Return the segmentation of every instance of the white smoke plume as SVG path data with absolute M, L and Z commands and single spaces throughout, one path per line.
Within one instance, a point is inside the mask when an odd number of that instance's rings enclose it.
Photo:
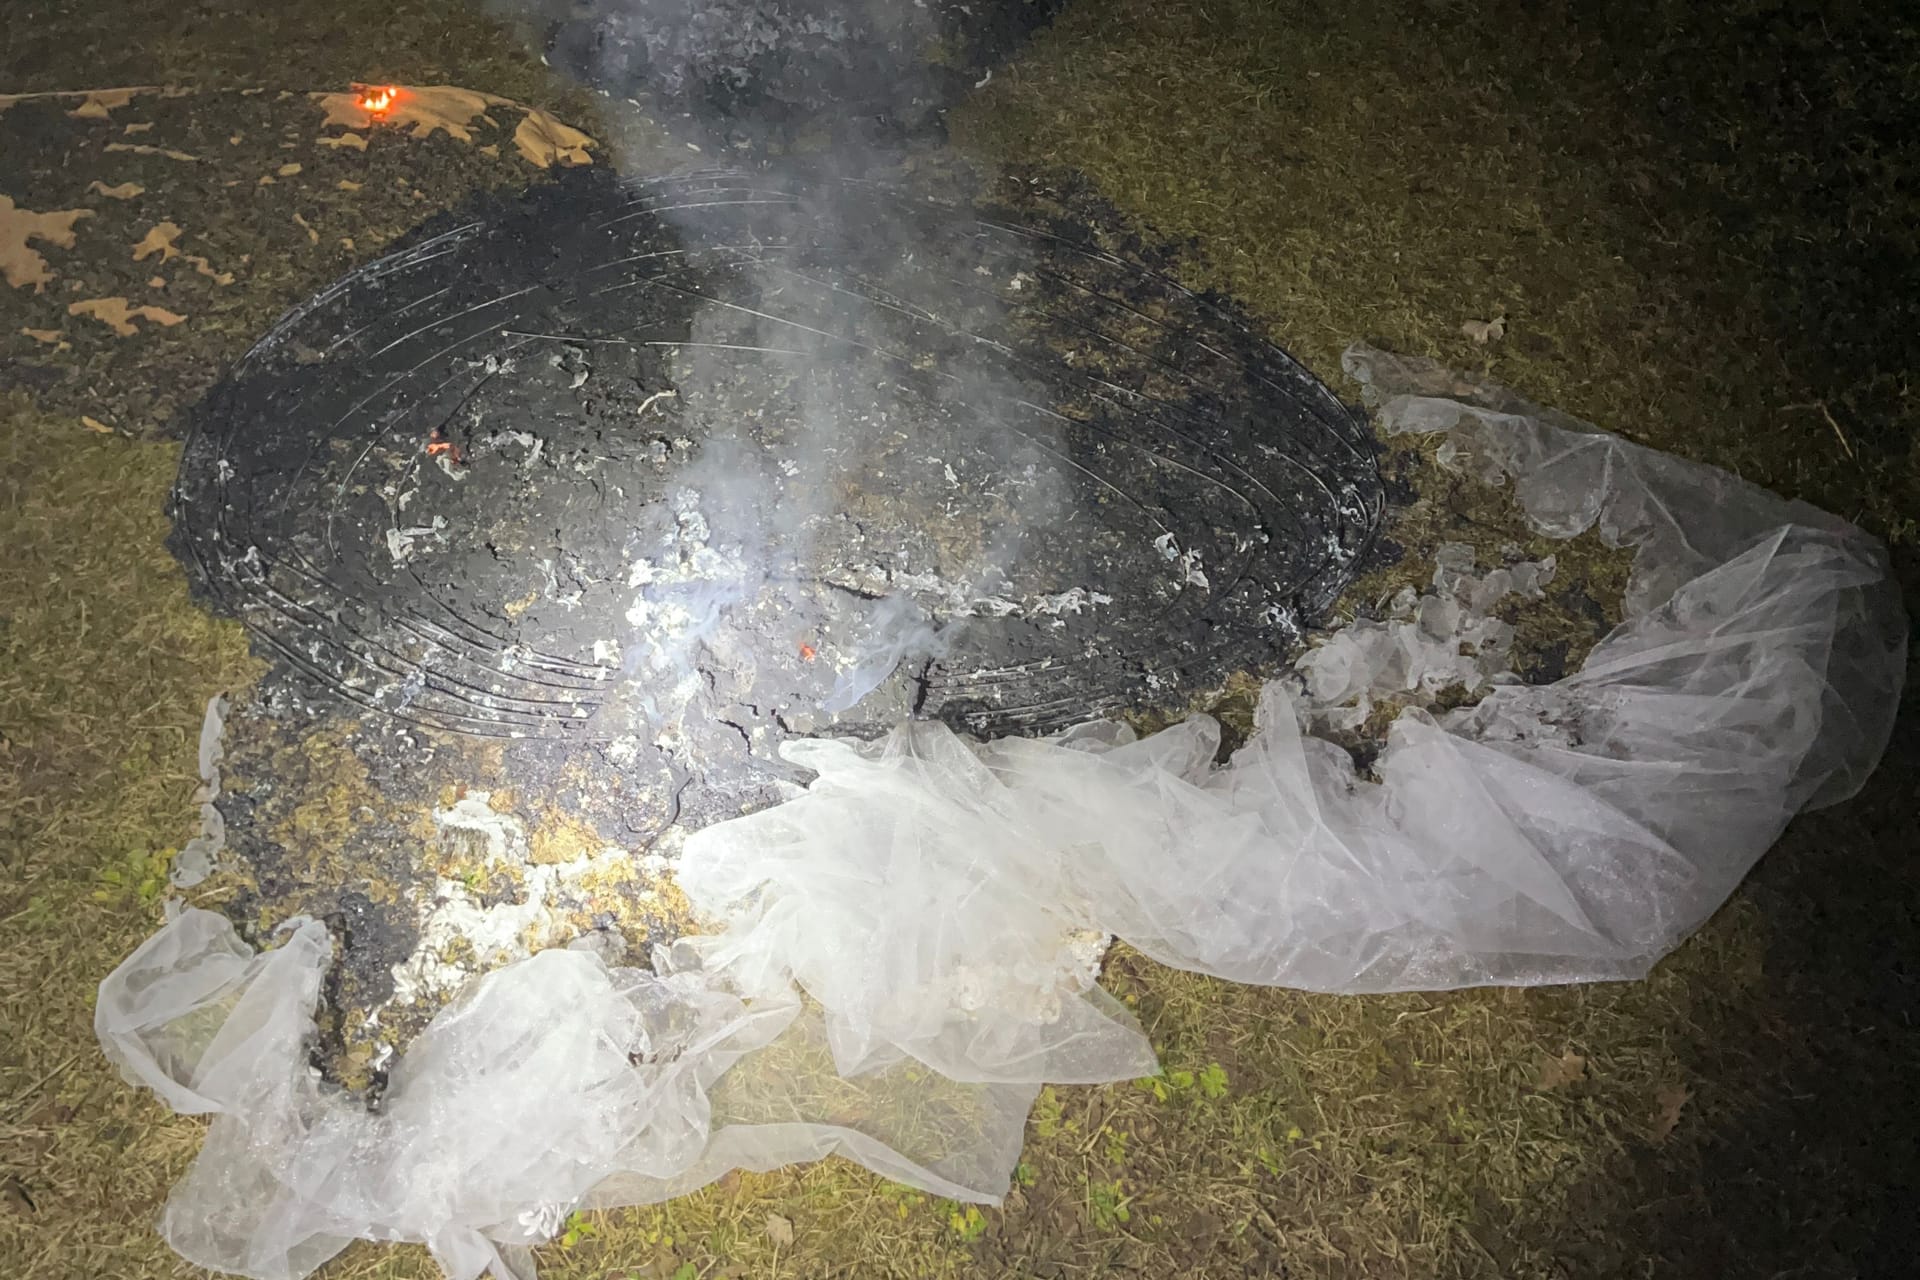
M 1010 428 L 995 413 L 1028 397 L 992 359 L 935 364 L 925 352 L 891 349 L 871 329 L 876 303 L 795 278 L 784 250 L 803 245 L 830 257 L 837 249 L 912 279 L 913 305 L 935 329 L 964 314 L 970 333 L 997 328 L 997 309 L 979 283 L 946 281 L 921 217 L 875 218 L 889 203 L 865 183 L 897 171 L 903 141 L 882 131 L 828 127 L 829 145 L 800 157 L 757 146 L 729 157 L 770 189 L 799 195 L 731 263 L 727 298 L 702 300 L 672 366 L 673 389 L 692 460 L 676 469 L 672 522 L 649 522 L 633 549 L 631 639 L 622 652 L 622 677 L 696 690 L 695 658 L 729 616 L 757 611 L 764 620 L 802 607 L 803 584 L 824 582 L 843 594 L 844 625 L 818 649 L 835 673 L 819 704 L 829 716 L 849 711 L 901 666 L 941 657 L 957 635 L 957 619 L 1018 609 L 1009 585 L 1031 535 L 1066 500 L 1053 442 L 1037 414 Z M 717 0 L 590 0 L 586 3 L 489 0 L 531 21 L 561 69 L 609 92 L 609 110 L 624 111 L 627 91 L 651 93 L 654 110 L 691 102 L 701 109 L 666 121 L 728 133 L 731 124 L 822 123 L 890 104 L 931 102 L 938 78 L 922 54 L 937 32 L 934 9 L 904 0 Z M 925 469 L 946 480 L 958 504 L 970 504 L 965 553 L 924 533 Z M 719 224 L 712 203 L 688 199 L 657 209 L 690 243 L 713 244 Z M 634 152 L 614 156 L 624 178 L 645 180 L 657 158 Z M 652 717 L 668 711 L 652 688 L 635 699 Z M 931 405 L 935 420 L 905 420 L 902 405 Z M 740 379 L 757 374 L 778 382 L 741 395 Z M 734 404 L 752 404 L 755 421 L 733 415 Z M 995 516 L 1018 507 L 1018 524 Z

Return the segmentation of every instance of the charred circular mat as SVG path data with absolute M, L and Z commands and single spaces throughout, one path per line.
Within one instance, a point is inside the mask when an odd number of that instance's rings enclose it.
M 575 180 L 449 227 L 348 275 L 282 319 L 211 396 L 188 440 L 177 493 L 177 542 L 209 592 L 287 664 L 334 694 L 399 720 L 468 736 L 674 743 L 720 731 L 732 745 L 835 724 L 857 731 L 917 710 L 981 734 L 1037 733 L 1125 707 L 1174 703 L 1281 654 L 1343 588 L 1382 510 L 1366 424 L 1302 367 L 1214 304 L 1085 240 L 855 183 L 798 184 L 709 172 L 638 184 Z

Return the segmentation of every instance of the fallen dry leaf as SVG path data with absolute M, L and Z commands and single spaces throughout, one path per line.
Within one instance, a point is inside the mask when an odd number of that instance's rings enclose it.
M 145 187 L 131 181 L 122 183 L 116 186 L 110 187 L 95 179 L 89 186 L 88 191 L 119 200 L 131 199 L 145 192 Z
M 514 142 L 522 157 L 538 167 L 549 168 L 557 163 L 566 168 L 591 164 L 590 149 L 596 145 L 588 135 L 561 122 L 543 109 L 534 108 L 529 111 L 515 131 Z
M 368 142 L 366 136 L 356 133 L 348 133 L 343 135 L 329 136 L 321 136 L 315 140 L 321 145 L 336 148 L 347 147 L 363 151 L 367 149 Z
M 1503 314 L 1489 321 L 1465 321 L 1460 327 L 1460 332 L 1478 344 L 1484 344 L 1490 341 L 1497 341 L 1503 338 L 1505 327 L 1505 318 Z
M 317 230 L 308 223 L 297 211 L 292 215 L 293 221 L 306 231 L 311 243 L 318 244 L 320 240 L 320 236 Z
M 1656 1108 L 1650 1128 L 1650 1139 L 1657 1145 L 1665 1142 L 1677 1127 L 1685 1107 L 1691 1096 L 1690 1090 L 1680 1083 L 1669 1083 L 1656 1088 L 1654 1096 Z
M 199 162 L 199 157 L 183 151 L 144 144 L 133 144 L 113 142 L 106 144 L 104 149 L 109 152 L 122 152 L 146 155 L 157 155 L 183 162 L 194 163 Z
M 326 126 L 338 125 L 355 130 L 371 128 L 375 123 L 410 127 L 411 136 L 421 140 L 441 131 L 462 142 L 472 142 L 471 126 L 477 119 L 497 128 L 497 122 L 485 113 L 489 107 L 515 105 L 510 99 L 454 86 L 398 86 L 392 104 L 377 115 L 362 105 L 363 85 L 344 93 L 316 93 L 312 95 L 326 114 Z
M 276 171 L 278 176 L 285 177 L 294 176 L 302 171 L 302 165 L 296 162 L 290 162 L 280 166 Z
M 92 216 L 91 210 L 78 209 L 40 213 L 18 207 L 9 196 L 0 194 L 0 270 L 9 286 L 16 288 L 31 285 L 38 294 L 56 275 L 42 256 L 28 244 L 31 240 L 61 248 L 74 248 L 76 236 L 73 225 L 80 219 Z
M 355 240 L 351 237 L 341 237 L 340 244 L 342 248 L 348 251 L 353 251 L 355 248 Z
M 19 332 L 43 344 L 54 346 L 59 349 L 66 349 L 71 345 L 64 341 L 63 334 L 61 330 L 48 330 L 24 327 Z
M 338 189 L 348 192 L 354 192 L 362 189 L 362 184 L 351 180 L 341 179 L 336 184 Z
M 144 319 L 167 328 L 183 322 L 187 317 L 156 306 L 146 305 L 131 307 L 123 295 L 79 301 L 68 305 L 68 315 L 84 315 L 106 324 L 120 337 L 133 336 L 140 331 L 134 320 Z
M 493 158 L 498 158 L 501 153 L 497 144 L 486 144 L 475 149 L 481 154 Z
M 776 1247 L 791 1247 L 796 1239 L 792 1222 L 785 1217 L 777 1214 L 768 1214 L 766 1220 L 766 1233 Z
M 166 97 L 180 96 L 189 91 L 154 85 L 145 85 L 99 90 L 53 90 L 14 94 L 0 94 L 0 112 L 21 101 L 51 98 L 64 99 L 78 98 L 87 101 L 100 99 L 110 106 L 124 105 L 125 101 L 135 95 L 159 91 Z
M 154 126 L 152 122 L 136 122 L 126 124 L 123 129 L 123 134 L 132 135 L 144 133 L 150 131 Z
M 176 243 L 183 230 L 172 221 L 165 221 L 150 229 L 142 241 L 134 246 L 133 256 L 135 261 L 142 261 L 157 253 L 162 264 L 176 257 L 194 268 L 196 272 L 222 286 L 233 284 L 233 273 L 216 270 L 205 256 L 180 252 Z M 157 276 L 149 280 L 150 285 L 161 288 L 166 282 Z
M 108 119 L 112 110 L 127 105 L 136 90 L 130 89 L 106 89 L 86 92 L 82 103 L 67 113 L 71 117 L 87 119 Z
M 275 185 L 275 178 L 269 175 L 262 175 L 258 180 L 257 185 L 262 186 L 271 185 Z
M 103 434 L 112 434 L 112 429 L 104 423 L 90 416 L 83 415 L 80 420 L 83 426 L 96 433 Z
M 1559 1057 L 1544 1057 L 1537 1072 L 1535 1086 L 1540 1091 L 1549 1091 L 1577 1083 L 1585 1078 L 1587 1062 L 1584 1057 L 1569 1050 Z
M 157 253 L 163 264 L 179 254 L 174 244 L 182 233 L 182 228 L 171 221 L 163 221 L 150 229 L 139 243 L 134 246 L 132 254 L 134 261 L 140 262 Z
M 165 287 L 167 282 L 163 276 L 156 275 L 149 278 L 147 282 L 150 287 L 158 289 Z

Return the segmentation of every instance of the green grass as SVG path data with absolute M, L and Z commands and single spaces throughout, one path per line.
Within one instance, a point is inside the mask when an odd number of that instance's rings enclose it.
M 152 1209 L 195 1146 L 195 1125 L 162 1117 L 150 1101 L 121 1088 L 90 1042 L 93 989 L 114 962 L 152 930 L 159 869 L 190 833 L 198 735 L 203 703 L 218 689 L 252 675 L 238 628 L 216 622 L 188 602 L 183 575 L 164 549 L 162 501 L 177 459 L 177 447 L 94 435 L 36 415 L 16 397 L 0 401 L 0 512 L 8 553 L 0 565 L 0 954 L 0 1020 L 8 1028 L 0 1057 L 0 1182 L 11 1188 L 12 1212 L 0 1212 L 0 1254 L 8 1274 L 54 1276 L 172 1274 L 174 1267 L 152 1230 Z

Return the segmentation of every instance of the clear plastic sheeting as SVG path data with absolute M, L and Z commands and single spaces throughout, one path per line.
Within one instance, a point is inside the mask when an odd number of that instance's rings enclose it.
M 1892 726 L 1905 674 L 1907 618 L 1881 542 L 1830 512 L 1768 492 L 1724 471 L 1632 444 L 1560 413 L 1529 404 L 1498 385 L 1463 382 L 1437 364 L 1356 345 L 1343 358 L 1344 367 L 1362 386 L 1384 434 L 1445 432 L 1460 464 L 1487 483 L 1512 483 L 1515 497 L 1536 529 L 1564 539 L 1594 528 L 1609 544 L 1636 550 L 1622 624 L 1576 674 L 1549 688 L 1603 703 L 1602 687 L 1628 684 L 1615 664 L 1637 655 L 1652 662 L 1646 694 L 1729 696 L 1744 710 L 1798 711 L 1812 698 L 1818 709 L 1797 734 L 1757 732 L 1745 741 L 1747 763 L 1791 770 L 1795 789 L 1768 802 L 1762 811 L 1782 821 L 1801 808 L 1834 803 L 1856 792 L 1882 756 Z M 1715 723 L 1739 731 L 1731 707 L 1725 718 L 1704 710 L 1643 726 L 1662 739 Z M 1738 683 L 1739 671 L 1775 667 L 1785 683 L 1770 693 Z M 1743 606 L 1746 632 L 1716 621 L 1710 610 Z M 1788 627 L 1776 636 L 1763 629 L 1761 613 Z M 1621 753 L 1652 745 L 1621 741 Z
M 315 1005 L 333 947 L 322 924 L 297 921 L 283 946 L 255 955 L 215 913 L 189 909 L 138 950 L 103 986 L 95 1020 L 100 1041 L 130 1081 L 147 1085 L 178 1112 L 215 1115 L 201 1154 L 168 1203 L 161 1229 L 180 1255 L 203 1267 L 273 1280 L 305 1276 L 355 1239 L 424 1241 L 452 1278 L 532 1276 L 530 1246 L 547 1239 L 590 1192 L 618 1185 L 623 1203 L 654 1200 L 689 1190 L 735 1165 L 763 1167 L 829 1154 L 839 1145 L 826 1127 L 789 1137 L 779 1126 L 732 1125 L 713 1108 L 709 1090 L 745 1054 L 757 1050 L 805 1069 L 805 1033 L 794 998 L 748 1004 L 699 975 L 610 967 L 592 947 L 552 949 L 480 977 L 409 1046 L 392 1074 L 383 1107 L 376 1113 L 323 1086 L 307 1055 Z M 803 1128 L 812 1117 L 800 1098 L 781 1099 L 769 1087 L 758 1116 Z M 783 1089 L 806 1089 L 799 1070 Z M 854 1134 L 843 1145 L 864 1155 Z
M 223 743 L 229 700 L 224 693 L 209 699 L 203 720 L 198 753 L 198 771 L 202 781 L 195 798 L 200 807 L 201 831 L 187 842 L 173 859 L 169 869 L 170 882 L 175 889 L 190 888 L 205 880 L 212 872 L 225 843 L 225 820 L 214 802 L 220 795 L 221 782 L 220 765 L 224 755 Z
M 1475 706 L 1441 716 L 1405 709 L 1367 778 L 1344 750 L 1301 729 L 1328 696 L 1404 685 L 1407 643 L 1349 644 L 1339 669 L 1270 683 L 1250 742 L 1218 766 L 1219 726 L 1203 716 L 1140 740 L 1119 725 L 1095 724 L 1049 739 L 974 743 L 935 723 L 905 723 L 879 743 L 793 742 L 785 750 L 818 778 L 798 799 L 691 836 L 678 880 L 715 929 L 658 953 L 652 971 L 614 966 L 593 946 L 544 952 L 477 979 L 402 1055 L 378 1113 L 326 1089 L 305 1054 L 331 943 L 318 923 L 296 923 L 282 946 L 256 955 L 214 914 L 185 911 L 103 983 L 96 1027 L 109 1056 L 178 1111 L 215 1115 L 203 1152 L 170 1201 L 162 1229 L 190 1261 L 267 1280 L 304 1276 L 354 1238 L 425 1241 L 451 1277 L 531 1277 L 531 1246 L 553 1235 L 571 1208 L 648 1202 L 692 1190 L 725 1173 L 841 1154 L 889 1177 L 958 1199 L 996 1200 L 1017 1161 L 1024 1120 L 1040 1083 L 1126 1079 L 1152 1070 L 1153 1053 L 1133 1019 L 1092 982 L 1100 944 L 1115 935 L 1164 963 L 1242 981 L 1347 993 L 1640 976 L 1717 908 L 1798 809 L 1850 795 L 1879 760 L 1904 674 L 1905 620 L 1879 544 L 1843 522 L 1710 469 L 1637 447 L 1419 363 L 1358 347 L 1347 356 L 1387 431 L 1446 431 L 1445 458 L 1513 491 L 1538 528 L 1564 537 L 1589 529 L 1637 552 L 1626 617 L 1574 675 L 1549 686 L 1493 685 Z M 1458 611 L 1424 624 L 1423 643 L 1458 634 L 1493 595 L 1539 586 L 1542 566 L 1479 577 L 1455 554 L 1436 592 Z
M 1407 585 L 1389 602 L 1385 619 L 1359 619 L 1328 634 L 1294 664 L 1304 684 L 1304 722 L 1336 730 L 1357 728 L 1371 716 L 1375 696 L 1429 698 L 1454 685 L 1472 693 L 1491 682 L 1513 679 L 1508 663 L 1515 629 L 1490 611 L 1508 595 L 1539 599 L 1557 569 L 1553 556 L 1539 562 L 1521 561 L 1476 575 L 1476 552 L 1466 544 L 1448 543 L 1438 548 L 1431 590 L 1422 593 Z

